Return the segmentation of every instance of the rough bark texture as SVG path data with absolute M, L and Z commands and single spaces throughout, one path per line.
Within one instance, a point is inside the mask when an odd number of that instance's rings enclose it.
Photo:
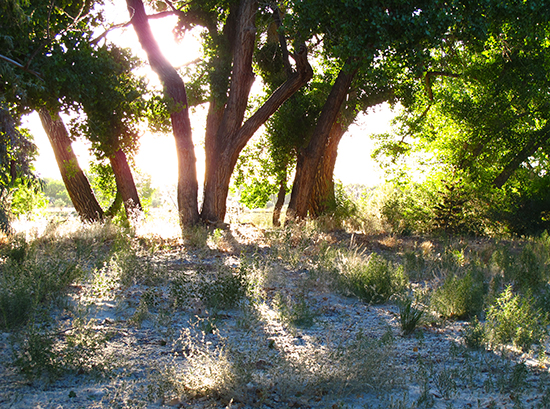
M 311 195 L 309 212 L 312 217 L 318 217 L 334 209 L 336 204 L 333 175 L 338 151 L 338 146 L 348 127 L 342 122 L 342 118 L 335 121 L 330 131 L 329 141 L 317 170 Z
M 226 204 L 229 188 L 230 179 L 240 153 L 252 136 L 265 121 L 291 96 L 312 77 L 313 72 L 307 60 L 307 50 L 303 46 L 294 57 L 296 61 L 296 70 L 268 99 L 250 118 L 243 123 L 244 115 L 247 107 L 250 90 L 254 77 L 252 66 L 252 59 L 255 43 L 255 17 L 257 10 L 257 2 L 253 0 L 243 0 L 240 6 L 237 26 L 239 30 L 233 48 L 233 69 L 228 100 L 216 130 L 212 125 L 217 121 L 209 119 L 206 136 L 206 168 L 203 204 L 201 214 L 203 220 L 214 223 L 224 222 L 226 210 Z M 211 108 L 210 112 L 220 116 L 221 108 Z
M 102 209 L 97 201 L 87 178 L 79 166 L 78 161 L 71 147 L 71 142 L 66 128 L 61 118 L 53 119 L 49 112 L 45 109 L 41 109 L 39 112 L 40 119 L 52 146 L 61 175 L 75 209 L 82 220 L 93 222 L 102 219 L 104 214 Z
M 158 75 L 163 85 L 165 94 L 171 101 L 171 120 L 176 147 L 178 162 L 178 190 L 177 194 L 180 223 L 184 228 L 196 224 L 199 220 L 198 206 L 197 202 L 198 196 L 198 186 L 196 168 L 196 159 L 195 155 L 188 109 L 187 95 L 183 81 L 174 68 L 163 55 L 152 33 L 144 8 L 142 0 L 127 0 L 127 4 L 133 26 L 140 42 L 148 57 L 151 67 Z
M 125 154 L 122 150 L 118 150 L 113 156 L 109 158 L 115 177 L 117 189 L 117 194 L 120 193 L 125 209 L 128 218 L 130 219 L 136 216 L 142 209 L 140 201 L 132 173 Z
M 295 179 L 292 191 L 291 198 L 287 212 L 287 220 L 292 220 L 298 218 L 305 218 L 309 209 L 311 195 L 317 170 L 328 145 L 330 140 L 331 130 L 338 117 L 339 112 L 346 97 L 349 91 L 350 86 L 356 71 L 349 68 L 347 63 L 340 72 L 333 86 L 321 113 L 312 137 L 307 147 L 300 152 L 298 156 Z

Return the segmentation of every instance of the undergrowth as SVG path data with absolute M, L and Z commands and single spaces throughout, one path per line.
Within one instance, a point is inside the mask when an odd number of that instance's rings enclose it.
M 238 243 L 238 236 L 230 229 L 197 228 L 188 232 L 184 242 L 139 237 L 134 231 L 109 224 L 90 225 L 62 235 L 53 227 L 40 237 L 12 237 L 0 251 L 0 329 L 11 334 L 12 363 L 27 380 L 59 379 L 66 375 L 111 377 L 118 365 L 106 351 L 117 336 L 108 326 L 130 332 L 141 329 L 161 332 L 161 338 L 153 341 L 160 347 L 169 347 L 165 360 L 149 364 L 146 391 L 148 401 L 179 404 L 201 398 L 245 405 L 295 406 L 314 399 L 368 391 L 389 391 L 407 384 L 406 371 L 421 393 L 411 407 L 427 407 L 434 403 L 433 387 L 442 398 L 451 401 L 461 388 L 471 387 L 482 378 L 489 392 L 521 394 L 528 369 L 517 362 L 501 375 L 492 373 L 489 364 L 475 361 L 470 354 L 497 352 L 505 359 L 504 351 L 542 354 L 548 333 L 550 240 L 546 234 L 537 239 L 499 241 L 449 237 L 404 238 L 326 230 L 326 221 L 294 223 L 282 228 L 266 231 L 260 243 Z M 398 331 L 395 335 L 391 329 L 382 337 L 358 331 L 334 334 L 320 331 L 331 326 L 323 317 L 331 311 L 326 301 L 337 294 L 343 294 L 359 304 L 390 304 Z M 418 352 L 426 331 L 442 327 L 452 320 L 470 320 L 464 326 L 459 354 L 465 367 L 437 367 Z M 394 366 L 396 336 L 411 336 L 406 339 L 415 343 L 415 365 L 405 369 Z M 121 321 L 98 323 L 93 317 L 94 307 L 111 304 Z M 236 338 L 228 337 L 228 325 L 238 328 Z M 398 408 L 405 399 L 391 403 Z

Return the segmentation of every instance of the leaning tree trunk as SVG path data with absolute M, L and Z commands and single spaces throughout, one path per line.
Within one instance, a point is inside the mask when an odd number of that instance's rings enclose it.
M 546 128 L 541 130 L 541 135 L 535 135 L 516 155 L 504 168 L 498 176 L 493 180 L 493 185 L 499 189 L 503 186 L 519 167 L 524 162 L 531 156 L 545 143 L 550 139 L 550 129 Z
M 312 217 L 318 217 L 335 209 L 336 201 L 334 187 L 334 180 L 333 176 L 338 150 L 338 146 L 348 127 L 342 122 L 343 118 L 339 116 L 330 130 L 329 141 L 320 163 L 318 167 L 313 186 L 309 204 L 310 205 L 309 212 Z
M 347 95 L 356 70 L 350 69 L 349 64 L 345 64 L 338 76 L 334 84 L 323 108 L 321 114 L 309 143 L 307 147 L 299 153 L 297 162 L 296 173 L 289 205 L 287 212 L 287 220 L 302 219 L 306 217 L 308 212 L 316 174 L 329 142 L 331 134 L 331 130 L 337 118 L 343 103 Z
M 142 209 L 138 193 L 126 155 L 122 150 L 118 150 L 114 155 L 109 158 L 115 177 L 117 189 L 117 196 L 119 192 L 124 205 L 127 217 L 130 219 L 137 216 Z
M 202 219 L 208 222 L 215 223 L 223 222 L 226 211 L 226 202 L 229 190 L 230 179 L 240 153 L 253 135 L 285 101 L 312 78 L 313 71 L 307 60 L 307 50 L 305 46 L 301 46 L 298 53 L 293 56 L 296 62 L 296 71 L 289 75 L 287 79 L 248 120 L 243 123 L 244 115 L 247 108 L 250 89 L 254 79 L 254 74 L 252 68 L 252 60 L 255 43 L 255 18 L 257 11 L 257 2 L 253 0 L 243 0 L 240 5 L 238 25 L 239 29 L 233 47 L 233 66 L 229 96 L 221 119 L 217 128 L 207 127 L 205 146 L 206 160 L 206 167 L 203 202 L 201 214 Z M 217 114 L 222 112 L 211 108 L 211 112 Z M 212 119 L 211 123 L 217 122 Z
M 66 128 L 61 118 L 53 119 L 49 112 L 43 107 L 39 112 L 40 119 L 52 146 L 61 175 L 72 202 L 79 216 L 86 221 L 97 221 L 103 218 L 103 211 L 96 199 L 87 178 L 79 166 L 78 161 L 71 147 L 71 142 Z
M 127 0 L 127 4 L 133 26 L 140 42 L 148 57 L 151 68 L 157 73 L 163 85 L 165 95 L 169 98 L 173 107 L 170 115 L 176 146 L 176 150 L 178 161 L 178 185 L 177 198 L 180 223 L 182 227 L 189 227 L 199 222 L 198 203 L 198 187 L 195 155 L 185 86 L 183 81 L 174 68 L 163 55 L 152 33 L 142 0 Z

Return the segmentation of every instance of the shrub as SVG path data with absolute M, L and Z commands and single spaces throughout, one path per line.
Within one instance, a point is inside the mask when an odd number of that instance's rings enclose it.
M 340 284 L 345 293 L 349 293 L 358 297 L 362 300 L 368 303 L 381 303 L 387 301 L 391 296 L 404 290 L 407 284 L 407 280 L 403 270 L 402 266 L 397 266 L 377 254 L 371 254 L 366 260 L 356 257 L 346 258 L 342 260 L 341 267 Z
M 462 277 L 451 275 L 447 277 L 442 285 L 434 291 L 431 301 L 431 306 L 442 318 L 461 319 L 471 317 L 480 313 L 483 309 L 483 303 L 485 292 L 485 285 L 481 276 L 470 271 Z
M 62 301 L 66 288 L 82 273 L 76 264 L 65 260 L 24 256 L 14 252 L 18 257 L 6 260 L 0 267 L 0 328 L 14 328 L 25 324 L 36 310 L 42 306 Z M 23 261 L 20 257 L 24 257 Z
M 483 325 L 479 321 L 477 317 L 474 317 L 472 321 L 468 325 L 463 332 L 464 340 L 466 346 L 472 349 L 481 349 L 484 347 L 486 340 L 485 329 Z
M 534 299 L 530 296 L 523 296 L 519 294 L 514 294 L 510 286 L 508 286 L 488 309 L 487 315 L 486 330 L 489 342 L 492 346 L 510 343 L 524 351 L 529 351 L 534 344 L 541 344 L 547 335 L 548 315 L 535 308 Z
M 242 299 L 246 298 L 247 292 L 247 279 L 246 272 L 242 269 L 235 271 L 232 269 L 225 269 L 217 274 L 216 280 L 210 281 L 202 281 L 198 286 L 197 292 L 199 297 L 207 307 L 216 310 L 230 309 L 236 307 Z

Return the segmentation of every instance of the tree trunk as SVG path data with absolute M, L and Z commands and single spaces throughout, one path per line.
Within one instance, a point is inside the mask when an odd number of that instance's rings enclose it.
M 350 68 L 347 62 L 340 72 L 333 86 L 322 111 L 308 146 L 299 153 L 297 163 L 296 173 L 292 191 L 291 198 L 287 212 L 287 220 L 292 220 L 298 218 L 302 219 L 306 217 L 310 206 L 310 199 L 314 184 L 316 173 L 325 151 L 330 141 L 331 131 L 347 95 L 352 81 L 356 71 Z
M 340 115 L 334 123 L 330 131 L 329 141 L 317 170 L 311 195 L 309 212 L 312 217 L 318 217 L 335 209 L 336 201 L 334 187 L 334 180 L 333 176 L 338 150 L 338 145 L 348 128 L 343 122 L 343 117 Z
M 185 87 L 183 81 L 177 72 L 163 55 L 153 35 L 145 12 L 142 0 L 127 0 L 127 4 L 133 26 L 140 42 L 148 57 L 151 68 L 157 73 L 163 85 L 165 95 L 171 100 L 171 120 L 176 146 L 176 150 L 178 161 L 178 183 L 177 198 L 180 223 L 182 227 L 189 227 L 199 222 L 198 203 L 198 187 L 195 155 Z
M 550 137 L 550 133 L 548 129 L 541 129 L 542 135 L 534 136 L 521 151 L 517 153 L 515 157 L 507 164 L 498 176 L 494 179 L 493 184 L 496 187 L 500 189 L 514 173 L 522 163 L 535 153 Z
M 286 195 L 286 175 L 285 178 L 281 180 L 278 194 L 272 217 L 272 222 L 274 227 L 280 227 L 280 216 L 282 208 L 283 207 Z
M 61 118 L 53 119 L 49 112 L 43 107 L 39 112 L 40 119 L 52 146 L 61 175 L 74 207 L 81 219 L 92 222 L 102 219 L 104 214 L 102 209 L 97 201 L 87 178 L 79 166 L 78 161 L 71 147 L 71 142 L 66 128 Z
M 114 155 L 109 158 L 115 177 L 117 189 L 117 195 L 120 193 L 128 219 L 131 219 L 137 216 L 142 209 L 136 186 L 133 178 L 132 173 L 125 154 L 122 150 L 118 150 Z
M 254 74 L 252 68 L 252 59 L 256 34 L 255 25 L 255 18 L 257 11 L 257 2 L 253 0 L 243 0 L 240 5 L 238 25 L 239 29 L 233 49 L 233 68 L 229 96 L 225 108 L 212 108 L 213 101 L 209 112 L 219 115 L 223 110 L 223 116 L 217 129 L 207 125 L 206 142 L 206 169 L 203 202 L 201 216 L 203 220 L 213 223 L 223 222 L 226 211 L 226 204 L 229 188 L 230 179 L 240 153 L 250 139 L 260 126 L 264 124 L 275 111 L 302 86 L 312 78 L 313 72 L 307 60 L 307 49 L 303 45 L 294 57 L 296 64 L 296 70 L 267 100 L 250 118 L 243 123 L 244 116 L 247 106 L 251 86 L 254 80 Z M 217 121 L 208 119 L 209 125 Z

